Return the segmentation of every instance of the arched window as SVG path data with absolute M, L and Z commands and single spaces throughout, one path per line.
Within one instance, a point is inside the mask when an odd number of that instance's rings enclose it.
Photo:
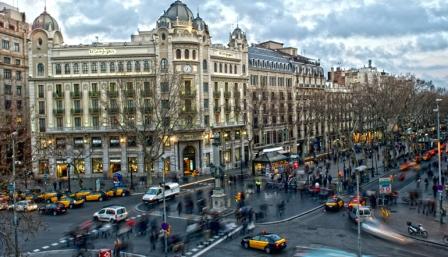
M 60 75 L 62 71 L 61 70 L 61 64 L 56 64 L 56 65 L 55 69 L 56 75 Z
M 65 64 L 64 69 L 65 74 L 70 74 L 71 73 L 70 64 Z
M 121 62 L 118 62 L 118 72 L 123 72 L 124 71 L 123 62 L 119 61 Z
M 161 70 L 166 71 L 168 68 L 168 63 L 167 59 L 163 58 L 160 63 L 160 68 Z
M 219 66 L 219 72 L 222 73 L 223 71 L 222 63 L 220 63 Z
M 246 72 L 246 67 L 244 63 L 242 66 L 242 73 L 245 74 Z
M 178 49 L 176 51 L 176 59 L 181 59 L 181 51 L 182 50 Z
M 110 72 L 115 72 L 115 63 L 114 62 L 110 62 L 109 66 L 110 70 Z
M 218 72 L 217 64 L 215 61 L 214 66 L 214 72 Z
M 233 73 L 233 69 L 231 64 L 229 67 L 229 73 L 233 74 L 231 73 Z
M 237 65 L 235 63 L 234 68 L 234 73 L 237 74 Z
M 82 63 L 82 72 L 83 74 L 87 74 L 88 72 L 88 67 L 87 63 Z
M 184 55 L 185 59 L 189 59 L 189 50 L 187 49 L 184 50 Z
M 37 66 L 37 72 L 38 76 L 44 76 L 44 65 L 41 63 L 40 62 Z
M 100 66 L 101 73 L 105 73 L 107 71 L 106 64 L 105 62 L 102 62 L 101 61 Z
M 227 64 L 225 64 L 224 67 L 224 73 L 227 73 Z
M 192 59 L 195 60 L 196 58 L 196 50 L 193 50 L 192 53 Z
M 144 70 L 145 72 L 149 72 L 150 69 L 150 65 L 148 60 L 145 60 L 144 63 Z
M 207 66 L 207 60 L 204 59 L 203 62 L 203 70 L 206 71 L 207 71 L 208 67 Z
M 127 65 L 126 68 L 127 66 L 126 70 L 127 72 L 131 72 L 132 70 L 132 65 L 131 61 L 127 61 Z
M 141 71 L 140 62 L 139 61 L 135 61 L 135 70 L 136 72 L 140 72 Z

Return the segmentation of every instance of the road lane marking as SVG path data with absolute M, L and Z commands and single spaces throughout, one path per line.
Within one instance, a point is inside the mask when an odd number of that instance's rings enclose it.
M 35 252 L 35 253 L 40 251 L 40 249 L 36 249 L 32 251 Z
M 242 226 L 239 226 L 227 235 L 216 241 L 200 251 L 196 253 L 193 257 L 198 257 L 210 250 L 214 247 L 222 242 L 228 238 L 232 237 L 235 234 L 242 229 Z
M 42 249 L 44 249 L 44 250 L 49 248 L 49 246 L 43 246 Z
M 67 242 L 66 240 L 60 240 L 59 243 L 63 244 Z
M 57 246 L 59 244 L 57 243 L 54 243 L 50 245 L 54 246 Z

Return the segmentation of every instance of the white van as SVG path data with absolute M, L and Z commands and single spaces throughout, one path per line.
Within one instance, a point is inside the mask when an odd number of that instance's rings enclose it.
M 146 193 L 143 196 L 142 200 L 146 203 L 152 203 L 159 202 L 163 201 L 163 193 L 162 195 L 163 190 L 162 185 L 158 185 L 160 186 L 154 186 L 150 187 Z M 174 198 L 176 195 L 180 193 L 180 188 L 178 183 L 166 183 L 165 186 L 165 198 L 168 199 Z

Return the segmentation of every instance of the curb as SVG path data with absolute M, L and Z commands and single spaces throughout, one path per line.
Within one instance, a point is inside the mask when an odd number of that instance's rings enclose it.
M 271 222 L 255 223 L 255 225 L 267 225 L 278 224 L 293 220 L 294 219 L 299 218 L 317 210 L 321 209 L 325 205 L 320 205 L 313 208 L 301 213 L 290 217 L 282 220 L 272 221 Z
M 426 243 L 442 247 L 447 248 L 448 248 L 448 244 L 439 243 L 434 241 L 424 239 L 416 237 L 401 233 L 397 233 L 405 237 Z

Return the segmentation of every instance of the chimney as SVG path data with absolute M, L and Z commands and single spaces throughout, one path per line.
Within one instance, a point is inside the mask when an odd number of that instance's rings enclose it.
M 371 68 L 372 68 L 372 60 L 369 59 L 368 62 L 368 67 Z

